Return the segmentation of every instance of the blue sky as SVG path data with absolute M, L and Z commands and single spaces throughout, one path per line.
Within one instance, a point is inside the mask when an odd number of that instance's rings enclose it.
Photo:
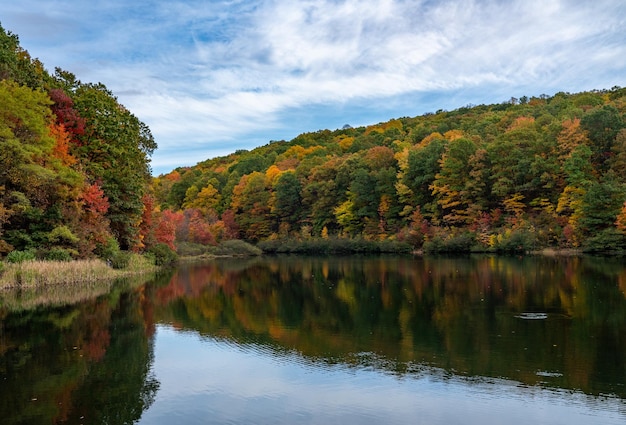
M 52 71 L 57 66 L 74 73 L 82 82 L 102 82 L 140 119 L 150 127 L 159 147 L 152 159 L 153 174 L 165 173 L 179 166 L 193 165 L 202 160 L 260 146 L 272 140 L 288 140 L 304 132 L 372 124 L 403 116 L 415 116 L 440 109 L 455 109 L 469 104 L 498 103 L 516 97 L 626 86 L 626 0 L 368 0 L 47 0 L 13 0 L 0 2 L 0 23 L 7 30 L 19 35 L 22 46 Z

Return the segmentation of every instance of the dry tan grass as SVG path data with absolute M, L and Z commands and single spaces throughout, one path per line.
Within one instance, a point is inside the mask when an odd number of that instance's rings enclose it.
M 19 311 L 30 310 L 42 306 L 51 306 L 70 305 L 82 302 L 108 293 L 111 289 L 115 281 L 101 281 L 97 282 L 76 284 L 63 284 L 51 286 L 39 287 L 31 287 L 23 289 L 14 288 L 10 289 L 5 289 L 0 291 L 0 307 L 6 308 L 9 311 Z
M 79 261 L 66 262 L 44 261 L 27 261 L 20 263 L 10 264 L 6 264 L 4 272 L 0 278 L 0 288 L 7 288 L 20 287 L 24 288 L 60 284 L 97 282 L 103 280 L 114 279 L 121 276 L 122 272 L 110 268 L 102 260 L 81 260 Z
M 127 270 L 114 270 L 101 260 L 94 259 L 90 260 L 80 260 L 68 262 L 44 261 L 27 261 L 22 263 L 6 264 L 0 276 L 0 289 L 37 287 L 53 285 L 74 284 L 84 284 L 112 280 L 130 275 L 141 274 L 156 271 L 155 267 L 151 265 L 139 255 L 133 255 Z
M 101 260 L 84 260 L 69 262 L 39 261 L 30 261 L 19 264 L 4 264 L 3 271 L 0 271 L 0 308 L 6 308 L 10 311 L 28 310 L 43 305 L 47 306 L 72 304 L 97 297 L 110 292 L 113 287 L 120 284 L 130 287 L 136 287 L 145 283 L 153 277 L 157 267 L 153 266 L 144 258 L 138 255 L 132 258 L 128 268 L 124 270 L 114 270 Z

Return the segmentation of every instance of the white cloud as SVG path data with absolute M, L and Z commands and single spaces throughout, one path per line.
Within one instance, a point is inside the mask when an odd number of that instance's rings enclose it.
M 103 81 L 137 116 L 149 125 L 162 149 L 154 154 L 160 171 L 206 159 L 197 157 L 197 147 L 204 146 L 208 157 L 233 145 L 255 147 L 260 136 L 275 132 L 275 139 L 294 137 L 301 132 L 330 127 L 325 119 L 350 109 L 353 117 L 379 104 L 378 121 L 411 114 L 472 103 L 497 102 L 516 96 L 622 86 L 626 67 L 626 5 L 622 0 L 577 1 L 573 0 L 455 0 L 443 1 L 421 0 L 239 0 L 171 2 L 167 0 L 91 2 L 75 0 L 38 1 L 28 0 L 0 4 L 1 25 L 21 36 L 22 45 L 51 68 L 58 66 L 75 73 L 82 81 Z M 315 115 L 304 124 L 287 117 L 312 105 Z M 191 151 L 189 159 L 159 156 L 174 145 L 180 152 Z M 405 109 L 392 109 L 397 103 Z

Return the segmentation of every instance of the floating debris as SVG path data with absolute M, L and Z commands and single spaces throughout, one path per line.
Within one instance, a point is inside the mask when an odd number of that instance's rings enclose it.
M 522 313 L 514 317 L 527 320 L 540 320 L 549 318 L 547 313 Z
M 536 373 L 537 376 L 548 377 L 552 377 L 552 378 L 556 377 L 560 377 L 564 375 L 563 374 L 558 372 L 538 371 Z

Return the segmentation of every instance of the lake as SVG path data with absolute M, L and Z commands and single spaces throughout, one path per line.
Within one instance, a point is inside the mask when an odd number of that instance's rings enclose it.
M 14 293 L 0 295 L 0 416 L 2 424 L 306 424 L 621 424 L 626 423 L 626 263 L 620 259 L 588 257 L 496 257 L 492 256 L 444 257 L 277 257 L 229 259 L 181 267 L 161 274 L 152 282 L 136 287 L 116 285 L 110 293 L 70 304 L 40 305 L 33 301 L 42 294 Z

